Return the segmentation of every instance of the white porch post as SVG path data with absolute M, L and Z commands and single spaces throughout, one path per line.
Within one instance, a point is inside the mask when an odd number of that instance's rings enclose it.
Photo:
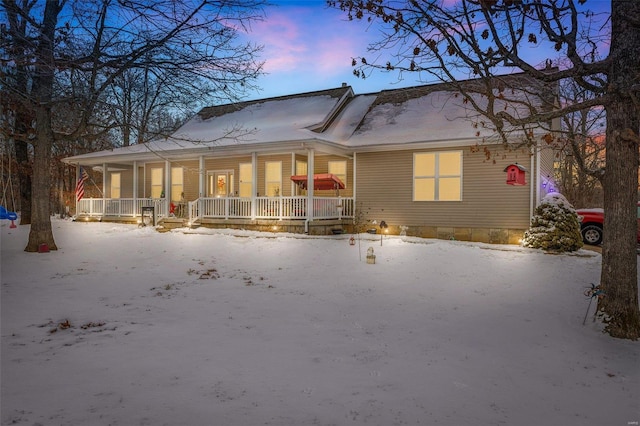
M 258 180 L 257 177 L 257 164 L 258 158 L 256 152 L 252 152 L 252 182 L 251 199 L 252 197 L 251 206 L 251 219 L 255 221 L 256 215 L 256 211 L 257 211 L 256 207 L 257 185 Z
M 352 186 L 353 184 L 352 193 L 352 197 L 354 204 L 353 208 L 353 212 L 355 212 L 356 208 L 355 204 L 356 202 L 356 192 L 357 184 L 356 186 L 357 180 L 357 172 L 356 174 L 357 166 L 356 154 L 354 151 L 353 156 L 353 161 L 352 159 L 353 168 L 353 177 L 352 182 L 353 180 Z
M 138 203 L 137 205 L 138 197 L 138 170 L 137 161 L 134 161 L 133 164 L 133 192 L 132 190 L 133 198 L 133 211 L 134 217 L 137 216 L 138 212 Z
M 199 183 L 198 196 L 199 198 L 204 197 L 205 191 L 205 175 L 206 177 L 205 169 L 205 165 L 204 156 L 200 156 L 199 159 Z
M 297 172 L 296 167 L 296 159 L 295 152 L 291 152 L 291 176 L 296 175 Z M 296 185 L 290 178 L 290 192 L 291 196 L 297 195 L 295 191 L 295 187 Z
M 314 172 L 315 168 L 314 163 L 314 150 L 309 148 L 308 153 L 307 178 L 307 212 L 306 210 L 308 222 L 313 220 L 313 209 L 314 205 L 313 201 L 314 197 Z
M 103 189 L 102 193 L 103 197 L 103 210 L 106 205 L 107 184 L 107 179 L 108 167 L 107 163 L 103 163 L 102 167 L 103 173 L 102 183 Z M 103 213 L 104 215 L 104 210 Z
M 102 166 L 103 175 L 102 180 L 102 185 L 103 189 L 102 194 L 102 216 L 103 218 L 106 214 L 107 210 L 107 201 L 106 197 L 107 191 L 107 179 L 108 167 L 107 163 L 103 163 Z
M 169 205 L 171 197 L 171 164 L 169 160 L 165 160 L 165 196 L 163 202 L 162 200 L 163 205 L 163 209 L 164 213 L 168 216 L 169 210 Z
M 166 199 L 170 198 L 171 176 L 171 166 L 169 161 L 165 159 L 165 186 L 164 184 L 165 199 Z

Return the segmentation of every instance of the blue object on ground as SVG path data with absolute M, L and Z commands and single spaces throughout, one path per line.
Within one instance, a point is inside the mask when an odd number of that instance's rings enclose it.
M 0 219 L 17 220 L 17 214 L 14 212 L 7 211 L 5 207 L 4 206 L 0 206 Z

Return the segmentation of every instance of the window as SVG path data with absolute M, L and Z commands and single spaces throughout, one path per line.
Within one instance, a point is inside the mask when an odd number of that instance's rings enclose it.
M 151 198 L 161 198 L 163 194 L 163 168 L 151 168 Z
M 296 160 L 295 165 L 295 174 L 298 175 L 303 175 L 307 176 L 308 170 L 307 162 Z M 304 190 L 297 185 L 295 187 L 295 195 L 301 195 L 306 194 L 306 190 Z
M 121 174 L 122 173 L 119 172 L 115 173 L 111 173 L 111 181 L 110 186 L 111 194 L 111 198 L 120 198 L 121 196 Z
M 272 197 L 281 195 L 282 173 L 282 163 L 279 161 L 275 162 L 265 162 L 265 184 L 266 196 Z
M 346 189 L 347 185 L 347 161 L 328 161 L 328 173 L 332 174 L 338 177 L 344 184 Z
M 184 176 L 182 167 L 171 167 L 171 201 L 177 202 L 178 201 L 183 201 L 184 197 L 184 193 L 183 176 Z
M 462 151 L 453 151 L 454 152 L 418 153 L 414 153 L 414 176 L 413 201 L 460 201 L 461 197 Z
M 298 160 L 296 160 L 296 175 L 307 175 L 308 170 L 306 162 Z
M 243 163 L 239 165 L 239 197 L 252 197 L 252 182 L 253 178 L 252 174 L 253 168 L 251 163 Z

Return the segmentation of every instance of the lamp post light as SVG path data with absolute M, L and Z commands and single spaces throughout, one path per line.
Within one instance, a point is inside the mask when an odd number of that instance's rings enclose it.
M 384 234 L 388 232 L 388 226 L 384 220 L 382 220 L 379 225 L 381 230 L 381 246 L 382 246 Z

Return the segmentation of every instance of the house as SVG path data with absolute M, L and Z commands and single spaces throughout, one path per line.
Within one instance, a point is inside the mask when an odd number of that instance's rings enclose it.
M 483 102 L 483 96 L 461 93 L 442 83 L 357 95 L 347 84 L 333 89 L 204 108 L 168 139 L 65 158 L 64 162 L 102 172 L 104 193 L 103 198 L 84 198 L 76 203 L 76 220 L 140 220 L 144 211 L 151 211 L 163 226 L 201 226 L 296 232 L 318 235 L 376 229 L 383 220 L 390 234 L 499 243 L 517 243 L 528 226 L 534 209 L 552 185 L 553 151 L 542 147 L 507 148 L 468 106 L 468 101 Z M 541 127 L 529 129 L 541 146 L 546 130 Z M 524 173 L 515 184 L 507 183 L 507 172 Z M 520 108 L 504 101 L 504 109 L 513 112 Z M 538 95 L 543 92 L 524 90 L 525 96 Z M 515 129 L 510 138 L 523 137 Z

